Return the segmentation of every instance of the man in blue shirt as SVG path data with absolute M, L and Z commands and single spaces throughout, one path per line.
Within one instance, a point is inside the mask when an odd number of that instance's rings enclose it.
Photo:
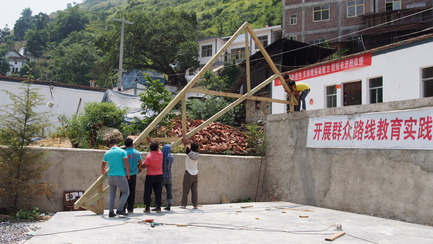
M 105 153 L 101 167 L 101 174 L 107 174 L 105 168 L 108 161 L 108 168 L 109 166 L 108 175 L 108 183 L 110 188 L 109 207 L 109 217 L 115 217 L 117 213 L 118 215 L 125 216 L 129 215 L 124 209 L 125 203 L 129 195 L 129 189 L 127 179 L 130 179 L 129 165 L 126 151 L 125 151 L 117 146 L 117 141 L 114 139 L 112 139 L 109 144 L 111 149 Z M 114 206 L 116 195 L 117 187 L 119 187 L 121 196 L 117 210 L 115 215 L 114 211 Z
M 128 211 L 128 213 L 133 213 L 134 206 L 135 202 L 136 180 L 136 175 L 141 172 L 142 158 L 140 154 L 140 152 L 133 148 L 133 140 L 130 138 L 126 138 L 128 139 L 125 139 L 124 143 L 126 147 L 125 151 L 127 152 L 128 161 L 129 165 L 129 169 L 130 177 L 128 181 L 129 189 L 130 193 L 126 203 L 125 206 Z

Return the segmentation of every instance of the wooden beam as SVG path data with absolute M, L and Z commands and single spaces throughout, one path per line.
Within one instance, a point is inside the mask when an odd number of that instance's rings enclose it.
M 233 98 L 239 98 L 243 96 L 242 94 L 230 93 L 217 91 L 207 90 L 196 88 L 191 88 L 190 91 L 191 92 L 204 94 L 217 96 L 221 96 Z M 290 104 L 290 102 L 286 100 L 273 99 L 271 98 L 255 96 L 250 96 L 245 99 L 250 100 L 261 101 L 268 102 L 281 103 L 286 104 Z
M 74 208 L 77 209 L 83 205 L 92 195 L 99 185 L 103 183 L 108 176 L 107 177 L 107 174 L 102 175 L 102 173 L 98 178 L 83 194 L 74 204 Z M 107 171 L 108 173 L 108 170 Z
M 255 43 L 256 43 L 260 50 L 263 55 L 263 56 L 268 63 L 274 73 L 277 74 L 280 81 L 286 91 L 291 91 L 291 89 L 287 84 L 283 77 L 271 58 L 268 54 L 266 50 L 261 43 L 257 36 L 254 32 L 249 25 L 246 28 L 247 30 L 251 35 Z M 294 95 L 293 94 L 289 94 L 290 99 L 291 103 L 289 103 L 289 108 L 290 112 L 294 112 L 294 105 L 297 105 L 298 103 Z
M 333 241 L 338 238 L 344 235 L 346 233 L 342 231 L 341 231 L 339 232 L 338 232 L 326 238 L 325 237 L 325 241 Z
M 251 35 L 254 40 L 254 41 L 259 48 L 265 59 L 267 61 L 271 68 L 274 73 L 278 75 L 278 79 L 279 78 L 281 83 L 286 90 L 289 91 L 291 90 L 285 81 L 280 72 L 274 63 L 261 43 L 257 36 L 254 32 L 249 25 L 245 28 L 247 28 L 247 30 Z
M 134 141 L 134 144 L 137 145 L 146 138 L 146 137 L 158 124 L 172 109 L 185 95 L 187 91 L 195 85 L 198 81 L 212 65 L 225 51 L 232 43 L 245 29 L 245 28 L 249 26 L 248 22 L 245 22 L 223 46 L 208 62 L 199 72 L 173 99 L 164 109 L 146 128 Z
M 186 132 L 186 94 L 182 99 L 182 131 Z
M 104 197 L 103 199 L 104 193 L 103 184 L 100 184 L 97 190 L 99 196 L 101 193 L 102 195 L 97 201 L 97 209 L 104 209 Z M 89 198 L 88 203 L 90 200 Z M 107 187 L 108 189 L 110 188 L 108 187 Z
M 248 35 L 248 31 L 246 31 L 245 34 L 245 50 L 246 74 L 246 78 L 247 92 L 250 92 L 251 88 L 250 73 L 250 62 L 249 57 L 250 53 Z
M 152 141 L 164 142 L 165 143 L 173 142 L 179 139 L 181 137 L 159 137 L 155 138 L 151 138 Z
M 262 89 L 264 87 L 272 81 L 278 77 L 278 76 L 279 75 L 275 74 L 272 76 L 264 81 L 249 92 L 245 94 L 229 105 L 198 126 L 192 130 L 187 134 L 186 135 L 186 139 L 190 138 L 193 135 L 211 123 L 216 120 L 230 110 L 242 102 L 248 97 Z M 175 142 L 172 145 L 173 149 L 174 148 L 181 144 L 182 139 L 180 139 Z
M 109 193 L 109 186 L 108 186 L 105 188 L 100 192 L 99 192 L 95 195 L 87 200 L 83 205 L 83 207 L 86 207 L 92 205 L 96 202 L 102 199 L 103 200 L 104 195 L 108 193 Z M 103 210 L 103 205 L 101 206 L 98 205 L 98 208 L 102 208 Z M 102 188 L 102 183 L 101 186 Z

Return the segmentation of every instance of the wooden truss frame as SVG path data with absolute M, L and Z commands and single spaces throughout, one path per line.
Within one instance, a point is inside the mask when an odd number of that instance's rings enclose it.
M 173 99 L 164 109 L 146 128 L 134 141 L 134 145 L 140 144 L 158 124 L 174 107 L 180 101 L 182 101 L 182 130 L 185 132 L 186 140 L 211 123 L 242 102 L 247 99 L 250 100 L 288 104 L 290 107 L 290 112 L 294 112 L 294 106 L 298 104 L 293 94 L 290 94 L 290 101 L 254 96 L 253 95 L 275 79 L 278 78 L 286 91 L 290 91 L 290 89 L 272 60 L 261 43 L 249 24 L 246 21 L 212 58 L 208 62 L 199 72 Z M 249 47 L 248 34 L 250 34 L 256 44 L 259 48 L 274 74 L 251 90 L 250 79 L 250 72 L 249 55 L 246 55 L 246 64 L 247 94 L 238 94 L 199 89 L 193 87 L 227 49 L 238 36 L 245 31 L 245 51 L 249 54 Z M 204 94 L 237 98 L 235 101 L 222 110 L 188 133 L 186 133 L 186 92 L 200 93 Z M 99 214 L 103 214 L 103 197 L 108 191 L 109 186 L 102 190 L 103 181 L 108 177 L 105 175 L 101 175 L 83 195 L 77 201 L 74 205 L 75 210 L 81 207 Z M 159 141 L 164 142 L 173 142 L 171 146 L 176 147 L 181 144 L 182 138 L 160 138 Z M 91 206 L 97 202 L 97 206 Z M 98 192 L 95 194 L 95 189 Z

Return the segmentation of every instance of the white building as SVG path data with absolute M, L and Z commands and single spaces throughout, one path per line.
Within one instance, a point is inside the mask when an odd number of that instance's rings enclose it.
M 5 56 L 6 56 L 7 59 L 8 57 L 10 68 L 9 72 L 7 72 L 7 75 L 11 75 L 13 73 L 19 73 L 21 69 L 29 60 L 28 58 L 13 50 L 14 51 L 8 51 Z
M 421 98 L 433 96 L 433 34 L 428 34 L 378 48 L 337 59 L 316 64 L 290 71 L 289 76 L 296 81 L 306 83 L 310 86 L 311 90 L 306 99 L 307 105 L 307 110 L 346 106 L 352 105 L 377 103 Z M 271 97 L 277 99 L 286 99 L 286 92 L 276 79 L 272 84 Z M 271 114 L 286 113 L 286 104 L 271 103 Z
M 59 126 L 58 116 L 63 115 L 70 116 L 75 114 L 82 109 L 85 103 L 90 102 L 101 102 L 104 95 L 105 89 L 100 88 L 96 88 L 78 85 L 62 84 L 63 83 L 40 81 L 33 81 L 31 87 L 37 89 L 37 91 L 44 99 L 44 105 L 35 108 L 35 111 L 40 112 L 49 112 L 49 119 L 52 125 Z M 0 76 L 0 86 L 5 90 L 17 95 L 23 91 L 19 88 L 24 86 L 22 83 L 25 79 L 2 76 Z M 0 97 L 0 106 L 8 105 L 12 103 L 8 96 L 3 93 Z
M 231 63 L 234 61 L 236 64 L 245 60 L 245 34 L 243 33 L 238 36 L 227 49 L 225 53 L 219 57 L 219 59 L 215 63 L 214 72 L 221 68 L 224 63 Z M 223 46 L 227 42 L 228 42 L 231 36 L 225 37 L 213 37 L 197 40 L 197 42 L 199 45 L 199 56 L 198 60 L 201 67 L 205 65 Z M 282 29 L 280 25 L 276 26 L 267 26 L 263 28 L 255 29 L 254 31 L 258 38 L 261 42 L 263 46 L 269 45 L 282 36 Z M 259 51 L 259 49 L 250 34 L 249 37 L 249 56 Z M 197 71 L 193 70 L 188 70 L 186 77 L 188 81 L 192 79 Z

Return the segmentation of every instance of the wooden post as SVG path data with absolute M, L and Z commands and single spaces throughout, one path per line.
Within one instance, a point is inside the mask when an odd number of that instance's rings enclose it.
M 250 69 L 249 54 L 250 56 L 249 42 L 248 37 L 249 39 L 248 32 L 247 30 L 245 33 L 245 52 L 246 72 L 246 80 L 247 92 L 250 92 L 251 88 L 250 73 Z
M 185 134 L 186 132 L 186 95 L 185 95 L 182 100 L 182 130 Z

